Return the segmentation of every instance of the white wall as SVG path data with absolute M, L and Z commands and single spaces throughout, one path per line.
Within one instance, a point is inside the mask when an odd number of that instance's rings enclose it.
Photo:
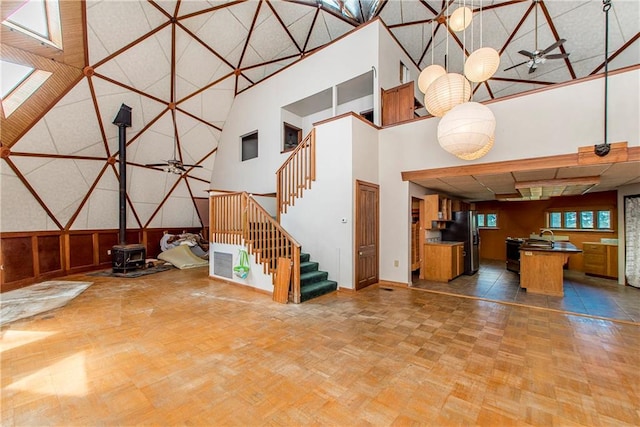
M 329 279 L 337 281 L 340 287 L 353 288 L 352 250 L 353 246 L 352 158 L 351 145 L 352 122 L 349 117 L 319 125 L 316 129 L 316 181 L 312 182 L 311 189 L 305 190 L 303 197 L 295 200 L 295 205 L 289 207 L 287 213 L 281 214 L 281 224 L 302 246 L 302 252 L 310 253 L 312 261 L 319 262 L 320 270 L 329 272 Z M 344 217 L 347 222 L 341 222 Z
M 422 101 L 424 96 L 418 89 L 417 81 L 420 71 L 420 69 L 414 65 L 412 60 L 403 50 L 399 48 L 395 40 L 386 28 L 382 27 L 380 33 L 380 37 L 378 49 L 379 64 L 378 62 L 379 87 L 387 90 L 402 84 L 400 77 L 400 61 L 409 68 L 410 79 L 414 80 L 414 94 L 416 98 Z M 378 101 L 375 105 L 378 112 L 380 105 L 380 91 L 377 91 Z M 379 125 L 382 121 L 376 121 Z
M 380 131 L 380 152 L 381 212 L 383 219 L 381 226 L 381 279 L 406 283 L 411 280 L 408 266 L 410 218 L 410 196 L 407 182 L 402 181 L 401 172 L 408 171 L 573 153 L 577 153 L 578 147 L 601 143 L 603 139 L 602 79 L 594 80 L 503 101 L 497 101 L 488 105 L 496 117 L 497 125 L 495 144 L 492 150 L 483 158 L 473 161 L 463 161 L 444 151 L 439 145 L 436 137 L 439 118 L 427 118 L 403 125 L 385 128 Z M 640 110 L 638 97 L 628 95 L 639 93 L 640 70 L 609 76 L 609 142 L 627 141 L 630 146 L 640 146 Z M 389 266 L 404 253 L 406 259 L 400 259 L 401 268 L 395 269 Z
M 215 252 L 219 252 L 231 254 L 233 258 L 233 266 L 239 265 L 239 249 L 248 250 L 244 245 L 236 245 L 215 243 L 211 243 L 209 252 L 210 256 L 209 269 L 209 277 L 218 277 L 223 280 L 237 283 L 266 291 L 272 293 L 273 291 L 272 276 L 269 274 L 264 274 L 262 264 L 255 263 L 255 257 L 249 253 L 250 270 L 246 278 L 242 279 L 233 274 L 231 278 L 214 275 L 214 262 Z
M 287 105 L 345 81 L 370 71 L 372 66 L 377 65 L 379 21 L 374 21 L 337 42 L 313 54 L 291 67 L 285 69 L 237 96 L 229 113 L 219 142 L 215 165 L 212 173 L 211 184 L 212 188 L 227 190 L 242 190 L 259 193 L 274 192 L 276 187 L 275 172 L 286 158 L 287 154 L 281 154 L 281 108 Z M 240 162 L 240 136 L 255 130 L 259 130 L 259 157 L 245 162 Z

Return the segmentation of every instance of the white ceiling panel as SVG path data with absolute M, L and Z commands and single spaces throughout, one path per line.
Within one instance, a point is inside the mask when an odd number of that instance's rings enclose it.
M 89 0 L 81 4 L 86 8 L 86 22 L 78 21 L 88 41 L 88 65 L 95 66 L 106 58 L 112 58 L 97 66 L 92 77 L 85 77 L 50 108 L 11 148 L 17 166 L 21 174 L 36 176 L 42 169 L 51 169 L 52 159 L 58 156 L 90 156 L 100 159 L 83 165 L 72 158 L 56 159 L 57 170 L 75 170 L 76 176 L 67 176 L 76 192 L 86 192 L 92 175 L 103 166 L 109 154 L 118 151 L 118 128 L 111 123 L 122 102 L 132 107 L 133 126 L 127 129 L 129 162 L 142 164 L 167 160 L 173 155 L 174 125 L 167 108 L 174 92 L 177 96 L 178 108 L 194 117 L 186 119 L 178 112 L 179 143 L 186 159 L 196 161 L 217 146 L 220 132 L 213 127 L 223 128 L 235 95 L 309 53 L 351 30 L 357 21 L 336 17 L 340 10 L 312 1 L 253 0 L 244 2 L 208 0 L 101 1 Z M 483 16 L 477 11 L 470 27 L 457 34 L 469 52 L 482 45 L 501 50 L 507 41 L 496 77 L 511 81 L 488 80 L 489 90 L 482 84 L 474 95 L 473 101 L 483 101 L 547 87 L 535 81 L 560 83 L 574 79 L 565 60 L 548 60 L 531 74 L 525 64 L 508 71 L 504 69 L 528 59 L 517 51 L 536 49 L 535 14 L 531 13 L 517 32 L 513 34 L 532 1 L 488 0 L 468 0 L 467 5 L 477 10 L 484 5 Z M 552 28 L 566 41 L 563 48 L 570 53 L 569 63 L 578 77 L 587 76 L 604 61 L 604 13 L 598 0 L 540 0 L 538 8 L 538 48 L 542 49 L 556 40 Z M 439 0 L 395 0 L 386 2 L 381 8 L 380 18 L 389 25 L 401 25 L 390 30 L 415 62 L 422 58 L 421 68 L 431 64 L 432 51 L 423 52 L 431 37 L 432 26 L 429 20 L 447 4 Z M 140 201 L 136 211 L 147 222 L 159 226 L 174 222 L 160 206 L 175 182 L 177 175 L 136 166 L 131 168 Z M 95 190 L 103 193 L 78 212 L 76 200 L 67 196 L 55 209 L 62 218 L 77 216 L 75 227 L 111 227 L 115 224 L 93 220 L 90 213 L 104 210 L 118 188 L 113 168 L 109 167 L 106 176 Z M 614 0 L 610 15 L 610 53 L 616 52 L 640 32 L 640 2 L 633 0 Z M 443 64 L 447 55 L 449 72 L 461 72 L 464 58 L 460 48 L 441 26 L 435 37 L 434 63 Z M 486 198 L 488 192 L 476 183 L 462 179 L 452 180 L 429 180 L 435 191 Z M 610 62 L 610 70 L 640 63 L 640 40 L 636 40 Z M 634 170 L 615 167 L 605 173 L 596 191 L 618 182 L 635 182 L 638 178 Z M 214 154 L 203 162 L 206 166 L 189 172 L 195 187 L 206 188 L 216 159 Z M 503 192 L 511 188 L 512 182 L 486 177 L 485 185 Z M 559 177 L 578 177 L 583 173 L 596 174 L 598 167 L 583 169 L 559 170 Z M 17 214 L 38 224 L 39 229 L 58 229 L 50 219 Z M 520 174 L 518 178 L 537 179 L 551 172 Z M 153 201 L 144 201 L 142 191 L 154 193 Z M 158 176 L 162 177 L 162 189 L 152 188 Z M 246 68 L 238 78 L 232 73 L 241 66 Z M 548 10 L 553 22 L 548 23 L 543 8 Z M 113 80 L 116 84 L 103 80 L 101 74 Z M 451 6 L 451 11 L 462 3 L 458 1 Z M 531 131 L 524 122 L 522 131 Z M 49 186 L 40 184 L 43 192 Z M 558 47 L 550 53 L 562 52 Z

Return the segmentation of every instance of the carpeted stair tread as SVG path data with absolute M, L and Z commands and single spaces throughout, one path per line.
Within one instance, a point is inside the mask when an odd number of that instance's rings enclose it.
M 300 265 L 300 273 L 302 274 L 307 272 L 318 271 L 319 266 L 319 262 L 314 262 L 309 261 L 305 262 L 301 262 Z
M 327 293 L 332 292 L 337 290 L 337 282 L 330 280 L 321 280 L 301 287 L 301 302 L 306 301 L 313 298 L 318 297 Z
M 301 288 L 307 286 L 316 282 L 327 280 L 328 276 L 328 272 L 322 271 L 310 271 L 312 272 L 300 273 L 300 282 Z
M 308 253 L 301 253 L 300 256 L 300 262 L 306 262 L 310 261 L 310 254 Z

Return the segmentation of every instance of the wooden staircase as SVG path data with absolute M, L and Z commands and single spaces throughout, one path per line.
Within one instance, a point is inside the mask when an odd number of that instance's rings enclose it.
M 306 253 L 300 253 L 300 282 L 301 302 L 332 292 L 337 290 L 337 282 L 332 280 L 328 280 L 328 273 L 319 270 L 319 263 L 310 261 L 310 254 Z
M 289 300 L 296 304 L 336 290 L 337 282 L 328 279 L 328 273 L 320 270 L 317 262 L 311 262 L 309 254 L 301 254 L 300 245 L 280 224 L 280 214 L 287 212 L 287 207 L 294 205 L 296 198 L 302 197 L 303 191 L 311 187 L 311 182 L 315 180 L 315 129 L 313 129 L 291 154 L 276 173 L 277 179 L 277 218 L 273 218 L 247 192 L 222 194 L 210 197 L 210 242 L 240 245 L 245 245 L 258 263 L 263 264 L 263 273 L 273 275 L 275 285 L 279 259 L 287 259 L 291 261 L 291 283 L 289 289 Z

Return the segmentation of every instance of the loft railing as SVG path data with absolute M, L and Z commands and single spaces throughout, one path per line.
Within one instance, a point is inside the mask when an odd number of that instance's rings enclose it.
M 280 215 L 287 212 L 287 207 L 294 204 L 296 198 L 301 197 L 304 190 L 312 187 L 310 182 L 315 181 L 316 166 L 315 147 L 315 127 L 294 150 L 276 173 L 277 177 L 277 221 L 280 222 Z
M 246 192 L 210 196 L 210 235 L 211 242 L 229 244 L 246 245 L 249 253 L 256 257 L 256 262 L 262 264 L 264 274 L 272 274 L 275 284 L 275 276 L 278 258 L 286 258 L 291 260 L 292 264 L 290 296 L 294 303 L 300 303 L 300 244 L 292 237 Z

